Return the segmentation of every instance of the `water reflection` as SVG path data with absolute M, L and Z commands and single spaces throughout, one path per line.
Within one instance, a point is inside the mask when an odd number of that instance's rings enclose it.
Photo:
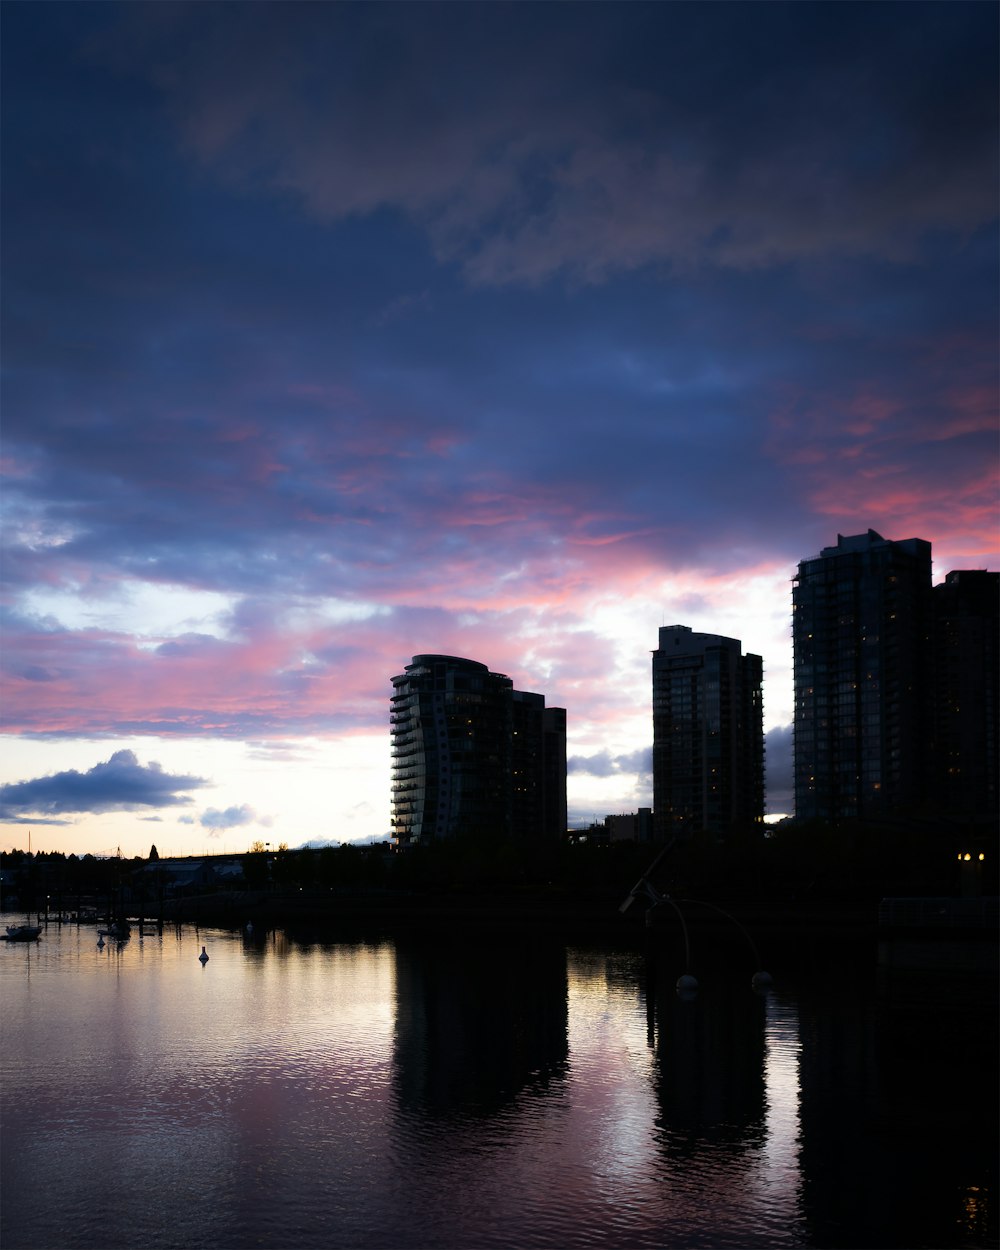
M 802 1200 L 800 1176 L 801 1124 L 800 1120 L 801 1088 L 800 1062 L 801 1052 L 800 1027 L 797 1001 L 793 994 L 775 988 L 765 995 L 765 1072 L 766 1094 L 765 1133 L 760 1183 L 771 1194 L 785 1194 L 791 1197 L 798 1224 L 802 1219 Z
M 690 1154 L 691 1144 L 711 1140 L 740 1151 L 759 1147 L 764 1137 L 765 1085 L 764 1058 L 764 999 L 751 991 L 747 978 L 735 979 L 724 965 L 703 979 L 696 997 L 688 1001 L 673 990 L 673 971 L 657 980 L 657 968 L 647 981 L 655 996 L 657 1092 L 661 1108 L 666 1153 Z
M 429 1247 L 447 1250 L 590 1247 L 983 1246 L 995 1241 L 996 1008 L 977 992 L 905 967 L 876 973 L 872 962 L 792 968 L 766 996 L 753 994 L 745 968 L 724 957 L 699 969 L 700 992 L 688 1002 L 674 992 L 677 969 L 659 948 L 531 942 L 310 942 L 281 933 L 234 933 L 178 928 L 97 949 L 94 932 L 65 926 L 32 948 L 0 950 L 0 1066 L 3 1076 L 0 1235 L 4 1249 L 210 1250 Z
M 419 943 L 396 948 L 396 1014 L 393 1073 L 397 1099 L 405 1119 L 416 1112 L 439 1117 L 455 1114 L 485 1116 L 495 1114 L 529 1087 L 541 1089 L 565 1069 L 568 1048 L 565 950 L 557 942 L 543 940 L 529 946 L 512 942 Z
M 653 1081 L 657 1099 L 656 1142 L 662 1157 L 661 1171 L 675 1197 L 675 1221 L 689 1245 L 699 1236 L 709 1245 L 794 1245 L 801 1244 L 802 1217 L 798 1175 L 798 1023 L 794 1003 L 774 993 L 755 994 L 746 971 L 723 954 L 701 970 L 697 995 L 685 996 L 675 990 L 677 967 L 652 951 L 646 966 L 647 1016 L 655 1059 Z
M 854 962 L 848 975 L 843 965 L 803 983 L 798 996 L 802 1021 L 802 1169 L 810 1243 L 850 1247 L 957 1246 L 996 1246 L 997 1136 L 997 1025 L 995 976 L 968 978 L 982 952 L 973 945 L 965 947 L 964 977 L 957 977 L 949 959 L 961 958 L 962 944 L 948 943 L 949 951 L 931 950 L 924 966 L 911 965 L 908 951 L 898 965 L 890 961 L 877 968 Z

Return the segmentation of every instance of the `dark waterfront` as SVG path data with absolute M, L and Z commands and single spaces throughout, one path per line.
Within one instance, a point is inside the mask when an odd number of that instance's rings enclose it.
M 513 937 L 464 931 L 343 941 L 298 940 L 282 931 L 236 932 L 185 925 L 98 948 L 96 928 L 50 924 L 39 943 L 2 948 L 2 1244 L 6 1250 L 421 1247 L 466 1250 L 482 1247 L 988 1247 L 997 1245 L 997 1020 L 995 943 L 784 939 L 761 944 L 775 986 L 766 996 L 752 992 L 746 949 L 693 927 L 692 942 L 700 990 L 690 1001 L 677 997 L 678 949 L 668 935 L 564 940 L 545 929 Z

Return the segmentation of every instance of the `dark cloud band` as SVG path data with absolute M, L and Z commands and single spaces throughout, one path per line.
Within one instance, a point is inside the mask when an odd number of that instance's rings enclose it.
M 185 792 L 208 784 L 200 777 L 168 774 L 155 762 L 143 767 L 131 750 L 119 750 L 105 761 L 84 772 L 69 770 L 48 776 L 0 786 L 0 818 L 18 820 L 32 814 L 48 816 L 76 813 L 100 813 L 183 806 L 193 801 Z

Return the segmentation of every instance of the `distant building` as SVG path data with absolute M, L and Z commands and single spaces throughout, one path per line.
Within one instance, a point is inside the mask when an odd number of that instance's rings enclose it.
M 244 856 L 222 855 L 203 857 L 173 857 L 150 859 L 139 869 L 138 880 L 156 883 L 168 895 L 190 892 L 208 887 L 220 889 L 231 889 L 241 884 L 244 876 Z
M 544 695 L 514 691 L 511 679 L 478 662 L 448 655 L 415 655 L 403 674 L 392 678 L 391 714 L 393 827 L 396 844 L 402 848 L 440 839 L 463 837 L 488 838 L 560 836 L 565 832 L 566 788 L 565 711 L 545 708 Z M 549 823 L 559 815 L 558 827 Z
M 935 805 L 941 814 L 958 820 L 995 821 L 1000 807 L 1000 791 L 998 787 L 1000 682 L 1000 573 L 977 570 L 948 572 L 944 582 L 933 588 L 933 661 L 934 685 L 933 746 L 931 766 Z
M 669 626 L 659 629 L 659 646 L 652 656 L 653 706 L 653 828 L 658 841 L 705 831 L 723 837 L 733 829 L 764 822 L 764 751 L 761 656 L 742 653 L 739 639 L 694 632 L 687 626 Z
M 931 629 L 931 544 L 918 538 L 892 542 L 870 529 L 864 534 L 838 538 L 837 544 L 800 563 L 793 585 L 794 717 L 795 814 L 797 819 L 878 819 L 919 811 L 927 801 L 930 782 L 927 765 L 931 731 L 930 639 Z
M 647 842 L 652 841 L 652 810 L 648 808 L 639 808 L 637 812 L 607 815 L 604 821 L 608 842 L 628 841 Z

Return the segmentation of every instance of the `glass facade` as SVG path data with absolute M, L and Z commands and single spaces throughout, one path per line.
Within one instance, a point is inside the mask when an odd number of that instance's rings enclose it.
M 511 679 L 475 661 L 444 655 L 417 655 L 402 674 L 393 678 L 390 717 L 392 748 L 392 819 L 395 841 L 401 847 L 456 837 L 498 838 L 539 835 L 543 830 L 549 792 L 553 792 L 557 806 L 559 785 L 565 814 L 565 711 L 544 708 L 544 696 L 514 691 Z M 546 711 L 562 712 L 561 776 L 550 766 L 558 752 L 547 731 L 552 726 Z

